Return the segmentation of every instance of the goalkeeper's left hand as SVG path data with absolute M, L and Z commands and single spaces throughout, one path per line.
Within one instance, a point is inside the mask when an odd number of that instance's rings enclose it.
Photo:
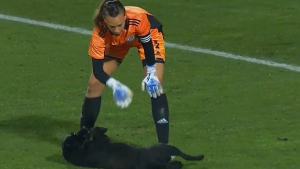
M 147 66 L 147 74 L 143 81 L 142 82 L 142 91 L 146 91 L 144 90 L 146 89 L 150 96 L 151 97 L 156 98 L 162 94 L 163 94 L 163 89 L 156 74 L 156 69 L 155 65 L 151 66 Z

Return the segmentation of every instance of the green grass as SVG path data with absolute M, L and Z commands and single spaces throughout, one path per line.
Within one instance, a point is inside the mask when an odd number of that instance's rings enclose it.
M 168 48 L 164 85 L 170 103 L 170 142 L 191 154 L 203 153 L 207 156 L 201 163 L 185 162 L 185 169 L 283 169 L 298 169 L 300 165 L 299 159 L 300 147 L 299 133 L 300 125 L 299 120 L 300 100 L 299 96 L 300 86 L 299 73 L 281 69 L 218 57 Z M 65 163 L 60 154 L 60 141 L 68 133 L 78 129 L 81 107 L 90 71 L 90 60 L 87 54 L 89 36 L 7 21 L 0 20 L 0 78 L 0 115 L 1 151 L 0 156 L 3 160 L 0 167 L 9 169 L 18 168 L 73 169 L 78 168 Z M 130 0 L 123 3 L 142 6 L 157 16 L 164 24 L 167 41 L 187 45 L 197 46 L 293 64 L 300 65 L 299 51 L 299 23 L 297 17 L 300 13 L 299 9 L 300 2 L 293 0 L 284 3 L 278 0 L 253 1 L 247 0 L 216 1 L 201 0 L 191 0 L 187 1 L 171 0 L 160 1 Z M 114 76 L 127 85 L 135 92 L 134 101 L 128 109 L 120 110 L 114 105 L 110 90 L 105 90 L 100 114 L 97 124 L 109 128 L 109 135 L 115 139 L 143 146 L 157 142 L 152 119 L 148 95 L 139 90 L 142 77 L 142 68 L 134 48 Z M 69 0 L 61 1 L 57 0 L 47 1 L 30 0 L 19 3 L 19 0 L 1 0 L 0 13 L 26 17 L 46 21 L 92 29 L 91 17 L 98 1 Z M 288 141 L 278 141 L 276 137 L 287 137 Z

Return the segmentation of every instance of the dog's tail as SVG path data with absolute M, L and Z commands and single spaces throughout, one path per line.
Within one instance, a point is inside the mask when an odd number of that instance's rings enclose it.
M 204 159 L 204 155 L 197 155 L 195 156 L 189 155 L 181 151 L 181 150 L 174 146 L 168 145 L 167 145 L 171 156 L 178 156 L 188 161 L 200 161 Z

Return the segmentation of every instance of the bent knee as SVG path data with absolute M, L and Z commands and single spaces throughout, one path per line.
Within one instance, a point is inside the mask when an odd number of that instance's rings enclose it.
M 104 84 L 100 83 L 97 79 L 93 78 L 92 77 L 89 81 L 87 90 L 86 95 L 88 97 L 97 97 L 101 96 L 103 90 L 105 86 Z

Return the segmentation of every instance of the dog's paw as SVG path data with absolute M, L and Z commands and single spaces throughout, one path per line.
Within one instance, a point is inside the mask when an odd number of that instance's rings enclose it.
M 89 133 L 89 131 L 86 127 L 82 127 L 76 134 L 80 137 L 86 137 Z

